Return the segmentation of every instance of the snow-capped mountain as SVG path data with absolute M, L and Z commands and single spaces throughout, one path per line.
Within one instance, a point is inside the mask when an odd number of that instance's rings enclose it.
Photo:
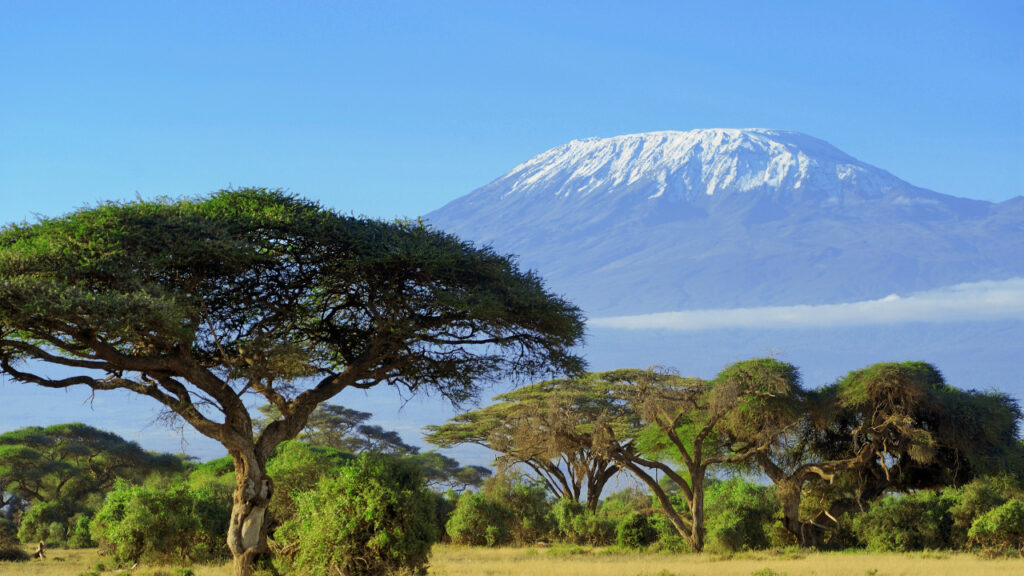
M 883 170 L 859 161 L 823 141 L 800 133 L 758 129 L 714 129 L 683 132 L 659 132 L 572 141 L 531 158 L 502 177 L 426 216 L 427 221 L 462 237 L 519 255 L 523 266 L 538 270 L 553 288 L 577 302 L 591 315 L 626 314 L 715 307 L 832 303 L 880 297 L 973 281 L 1024 276 L 1024 199 L 1018 198 L 1000 204 L 957 198 L 918 188 Z
M 891 190 L 908 185 L 891 175 L 860 162 L 825 142 L 802 134 L 759 129 L 743 130 L 716 129 L 684 132 L 656 132 L 597 139 L 576 140 L 543 153 L 529 160 L 491 185 L 505 190 L 504 196 L 540 194 L 570 197 L 648 193 L 647 199 L 655 199 L 667 195 L 671 198 L 693 200 L 697 195 L 718 196 L 737 193 L 771 193 L 783 190 L 811 190 L 825 201 L 839 202 L 845 191 L 857 189 L 871 197 L 878 197 Z

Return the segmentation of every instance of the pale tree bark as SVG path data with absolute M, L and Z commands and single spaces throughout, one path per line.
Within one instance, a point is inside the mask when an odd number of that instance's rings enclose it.
M 272 482 L 266 471 L 266 463 L 252 451 L 245 452 L 232 452 L 236 476 L 236 486 L 233 493 L 233 502 L 227 537 L 227 543 L 233 557 L 233 565 L 235 576 L 249 576 L 253 573 L 256 560 L 267 551 L 267 529 L 266 512 L 273 494 Z

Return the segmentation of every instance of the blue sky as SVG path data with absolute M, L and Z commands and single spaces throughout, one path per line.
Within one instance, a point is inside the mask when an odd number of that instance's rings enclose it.
M 664 130 L 760 127 L 794 130 L 813 135 L 919 186 L 954 195 L 1000 201 L 1024 192 L 1024 1 L 692 2 L 510 1 L 434 2 L 61 2 L 0 0 L 0 223 L 58 214 L 102 200 L 198 195 L 229 186 L 284 187 L 341 211 L 383 217 L 422 215 L 502 175 L 535 154 L 575 138 Z M 0 429 L 81 419 L 164 449 L 175 449 L 176 438 L 152 423 L 154 411 L 145 399 L 99 394 L 87 412 L 88 393 L 47 391 L 1 382 Z M 391 390 L 339 401 L 378 413 L 384 426 L 399 428 L 403 420 Z M 196 454 L 219 455 L 217 447 L 190 434 Z
M 575 138 L 656 130 L 719 127 L 763 127 L 796 130 L 817 136 L 912 183 L 946 193 L 998 201 L 1024 192 L 1024 2 L 529 2 L 57 2 L 0 0 L 0 216 L 4 222 L 60 213 L 97 200 L 200 194 L 232 185 L 283 187 L 345 212 L 384 217 L 421 215 L 494 179 L 535 154 Z

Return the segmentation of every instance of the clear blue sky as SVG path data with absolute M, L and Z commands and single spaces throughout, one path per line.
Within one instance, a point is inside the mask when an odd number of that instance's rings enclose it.
M 497 1 L 455 2 L 61 2 L 0 0 L 0 220 L 6 222 L 59 213 L 103 199 L 201 194 L 231 185 L 284 187 L 343 211 L 383 217 L 421 215 L 494 179 L 536 153 L 575 138 L 656 130 L 719 127 L 768 127 L 806 132 L 918 185 L 951 194 L 999 201 L 1024 193 L 1024 3 L 1020 1 L 697 2 Z

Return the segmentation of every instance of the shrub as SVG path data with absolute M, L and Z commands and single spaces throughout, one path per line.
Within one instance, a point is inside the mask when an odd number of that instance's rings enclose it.
M 650 522 L 649 516 L 638 512 L 633 512 L 623 517 L 616 526 L 616 542 L 620 547 L 627 548 L 640 549 L 657 541 L 658 537 L 658 533 L 654 526 Z
M 649 514 L 652 510 L 652 496 L 645 491 L 636 487 L 629 487 L 609 495 L 601 501 L 600 510 L 601 515 L 618 520 L 635 512 Z
M 454 544 L 485 546 L 497 546 L 506 544 L 511 540 L 510 527 L 514 520 L 512 513 L 505 507 L 492 501 L 484 493 L 477 492 L 473 493 L 464 493 L 459 499 L 446 525 L 446 531 Z
M 318 576 L 341 574 L 348 576 L 387 574 L 425 574 L 431 546 L 436 538 L 433 498 L 426 485 L 419 467 L 385 455 L 364 453 L 340 470 L 337 476 L 322 478 L 314 490 L 296 495 L 296 514 L 277 531 L 282 545 L 297 547 L 292 567 L 296 572 Z
M 37 502 L 32 504 L 23 517 L 18 532 L 18 538 L 24 543 L 35 543 L 40 541 L 63 542 L 65 529 L 63 523 L 67 521 L 68 515 L 64 503 L 58 502 Z
M 513 543 L 517 545 L 530 544 L 547 537 L 554 527 L 552 516 L 552 506 L 547 496 L 547 490 L 540 484 L 515 472 L 500 474 L 487 480 L 484 486 L 484 492 L 487 498 L 511 512 L 512 520 L 509 525 L 509 535 Z
M 1017 484 L 1013 479 L 1006 477 L 985 477 L 978 478 L 959 488 L 948 488 L 943 491 L 943 495 L 953 501 L 949 511 L 952 524 L 949 540 L 951 547 L 964 549 L 968 547 L 968 532 L 975 520 L 985 513 L 1003 504 L 1020 492 Z
M 158 489 L 134 485 L 119 479 L 90 524 L 91 537 L 98 542 L 102 552 L 111 555 L 118 564 L 129 564 L 138 561 L 165 563 L 184 560 L 199 561 L 215 560 L 227 556 L 226 538 L 227 526 L 230 515 L 230 503 L 210 492 L 192 489 L 183 484 L 166 489 Z
M 866 512 L 854 519 L 854 531 L 859 539 L 871 550 L 904 552 L 915 550 L 945 548 L 949 546 L 948 539 L 952 526 L 949 510 L 953 502 L 951 498 L 932 491 L 923 491 L 918 493 L 891 496 L 878 501 Z
M 302 441 L 292 440 L 281 444 L 275 449 L 273 457 L 267 462 L 267 472 L 274 482 L 275 493 L 268 509 L 272 524 L 284 524 L 295 514 L 296 506 L 294 499 L 295 495 L 315 489 L 320 478 L 337 473 L 350 456 L 328 447 L 312 445 Z
M 80 515 L 73 518 L 66 545 L 70 548 L 87 548 L 96 546 L 96 542 L 92 539 L 90 531 L 90 517 L 85 515 Z
M 449 490 L 443 494 L 434 494 L 435 525 L 439 542 L 450 542 L 451 539 L 446 530 L 447 523 L 456 509 L 459 497 L 453 490 Z
M 979 546 L 988 553 L 1004 553 L 1008 550 L 1016 550 L 1020 556 L 1024 556 L 1024 502 L 1017 499 L 1012 499 L 997 508 L 993 509 L 979 517 L 972 525 L 969 531 L 968 536 L 970 542 Z
M 578 545 L 593 545 L 597 546 L 613 544 L 616 537 L 616 524 L 614 520 L 595 513 L 576 501 L 562 498 L 553 505 L 552 512 L 557 528 L 557 532 L 561 540 Z
M 709 485 L 706 495 L 706 515 L 707 545 L 710 550 L 721 552 L 728 552 L 751 549 L 762 549 L 770 546 L 774 522 L 779 510 L 773 487 L 761 486 L 738 477 Z

